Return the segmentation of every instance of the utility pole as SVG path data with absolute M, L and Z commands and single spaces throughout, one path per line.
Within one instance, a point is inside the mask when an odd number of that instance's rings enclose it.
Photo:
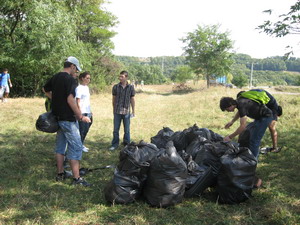
M 164 56 L 162 56 L 162 64 L 161 65 L 162 75 L 164 75 Z
M 249 88 L 252 88 L 253 72 L 253 61 L 251 64 L 251 70 L 250 77 L 250 81 Z

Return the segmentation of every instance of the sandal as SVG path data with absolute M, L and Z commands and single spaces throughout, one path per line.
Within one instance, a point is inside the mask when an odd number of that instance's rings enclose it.
M 254 178 L 254 182 L 253 187 L 254 188 L 256 189 L 261 187 L 262 185 L 262 179 L 259 178 L 255 176 Z
M 271 148 L 270 152 L 275 153 L 277 153 L 281 151 L 282 147 L 278 147 L 276 148 Z

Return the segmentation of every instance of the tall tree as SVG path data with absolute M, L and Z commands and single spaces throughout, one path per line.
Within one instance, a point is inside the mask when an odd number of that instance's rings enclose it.
M 8 67 L 13 76 L 14 84 L 12 91 L 14 95 L 20 95 L 24 96 L 40 94 L 42 86 L 46 80 L 60 69 L 65 58 L 71 54 L 79 58 L 84 70 L 88 70 L 96 76 L 105 76 L 98 68 L 106 64 L 101 63 L 101 58 L 109 55 L 113 45 L 110 39 L 114 36 L 114 32 L 109 31 L 109 28 L 115 24 L 115 17 L 100 9 L 100 7 L 103 1 L 97 0 L 85 0 L 83 4 L 89 4 L 89 7 L 84 7 L 84 13 L 80 6 L 84 1 L 76 0 L 68 0 L 64 1 L 58 0 L 34 0 L 28 1 L 0 0 L 0 63 L 0 67 Z M 104 18 L 101 24 L 99 18 Z M 89 32 L 83 31 L 89 27 Z M 93 79 L 96 81 L 105 79 Z
M 230 67 L 233 63 L 231 50 L 233 46 L 233 42 L 228 37 L 228 32 L 222 33 L 218 31 L 220 25 L 206 26 L 202 27 L 198 25 L 198 28 L 193 32 L 188 33 L 186 37 L 181 39 L 186 46 L 184 48 L 185 53 L 187 62 L 196 74 L 205 74 L 207 82 L 207 87 L 211 86 L 210 85 L 210 80 L 212 76 L 217 77 L 226 75 L 230 71 Z
M 271 36 L 279 37 L 283 37 L 287 35 L 296 34 L 300 34 L 300 13 L 299 15 L 300 7 L 300 1 L 296 0 L 295 4 L 291 6 L 289 12 L 280 15 L 278 21 L 274 22 L 273 22 L 269 20 L 265 21 L 263 24 L 258 26 L 258 29 L 262 31 Z M 273 10 L 270 9 L 263 12 L 267 13 L 272 14 Z M 290 54 L 292 54 L 292 50 L 291 52 L 285 53 L 286 57 L 289 57 Z M 291 48 L 291 45 L 286 47 Z

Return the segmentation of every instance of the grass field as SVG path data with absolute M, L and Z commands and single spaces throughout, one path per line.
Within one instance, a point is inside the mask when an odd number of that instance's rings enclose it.
M 99 170 L 87 175 L 86 179 L 95 185 L 91 188 L 75 187 L 70 185 L 71 179 L 59 184 L 53 180 L 56 174 L 53 150 L 54 148 L 55 134 L 48 134 L 40 132 L 35 129 L 35 122 L 39 114 L 44 112 L 44 98 L 21 98 L 11 99 L 6 103 L 0 103 L 0 119 L 1 123 L 0 142 L 0 224 L 179 224 L 300 224 L 300 146 L 299 142 L 300 130 L 300 95 L 279 93 L 277 89 L 270 89 L 284 109 L 283 115 L 278 121 L 279 145 L 285 147 L 280 153 L 270 153 L 266 155 L 261 155 L 257 170 L 258 174 L 263 180 L 263 188 L 254 191 L 251 199 L 244 203 L 237 205 L 221 205 L 216 203 L 216 196 L 214 190 L 208 190 L 200 197 L 186 199 L 181 203 L 168 209 L 151 208 L 145 202 L 141 201 L 128 205 L 115 205 L 111 206 L 106 203 L 103 194 L 103 190 L 106 184 L 112 177 L 113 173 L 112 169 Z M 145 86 L 143 91 L 139 91 L 136 96 L 136 117 L 131 120 L 131 135 L 133 141 L 143 140 L 147 142 L 161 129 L 167 126 L 176 131 L 185 129 L 196 123 L 200 127 L 204 127 L 225 136 L 239 125 L 235 124 L 229 131 L 222 128 L 233 117 L 232 113 L 222 112 L 219 108 L 219 99 L 223 96 L 235 96 L 240 89 L 226 89 L 222 87 L 207 89 L 201 84 L 193 87 L 196 91 L 188 93 L 176 94 L 172 93 L 172 86 Z M 86 140 L 86 146 L 90 148 L 90 152 L 83 155 L 82 167 L 94 168 L 103 165 L 114 164 L 118 162 L 118 151 L 110 152 L 108 148 L 112 137 L 112 121 L 113 117 L 110 92 L 92 96 L 91 100 L 94 117 L 94 121 Z M 271 145 L 271 140 L 268 130 L 263 140 L 262 146 Z

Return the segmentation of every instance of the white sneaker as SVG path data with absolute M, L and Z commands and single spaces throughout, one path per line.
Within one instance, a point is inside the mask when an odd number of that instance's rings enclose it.
M 83 147 L 83 152 L 88 152 L 89 150 L 90 149 L 84 146 Z
M 114 151 L 116 148 L 117 147 L 113 147 L 113 146 L 109 148 L 110 151 Z

